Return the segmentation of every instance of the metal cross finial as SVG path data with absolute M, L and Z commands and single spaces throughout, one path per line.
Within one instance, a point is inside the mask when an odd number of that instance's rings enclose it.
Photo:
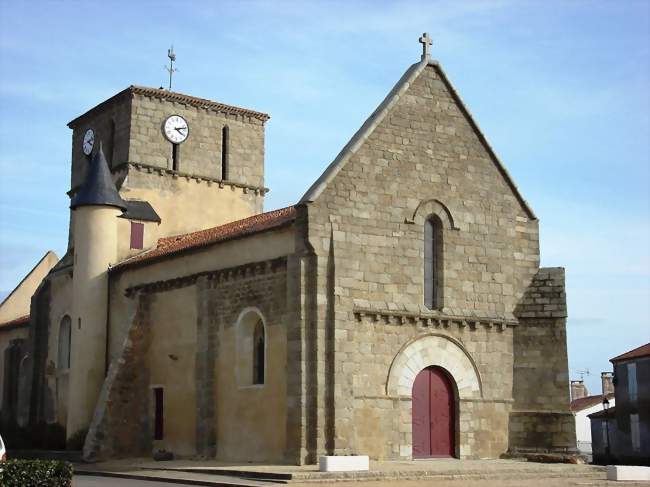
M 171 91 L 172 85 L 172 77 L 173 73 L 178 71 L 178 69 L 174 68 L 173 64 L 176 60 L 176 56 L 173 50 L 173 44 L 169 50 L 168 48 L 168 53 L 167 55 L 170 60 L 170 64 L 169 67 L 165 66 L 164 68 L 168 71 L 169 75 L 169 91 Z
M 423 44 L 423 49 L 422 60 L 428 60 L 430 56 L 429 50 L 429 46 L 432 45 L 432 41 L 428 33 L 424 32 L 422 35 L 419 39 L 419 43 Z

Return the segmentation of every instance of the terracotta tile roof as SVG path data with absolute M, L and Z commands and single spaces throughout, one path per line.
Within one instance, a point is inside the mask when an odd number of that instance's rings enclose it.
M 615 357 L 609 360 L 613 363 L 624 360 L 643 357 L 650 356 L 650 343 L 641 346 L 637 348 Z
M 248 116 L 266 122 L 270 117 L 268 114 L 231 105 L 221 103 L 206 99 L 188 95 L 163 89 L 132 85 L 101 103 L 97 105 L 78 117 L 69 122 L 68 126 L 72 128 L 89 113 L 108 105 L 127 95 L 136 94 L 174 101 L 199 108 L 206 108 L 211 109 L 225 113 Z
M 13 328 L 28 325 L 30 320 L 30 315 L 26 315 L 3 323 L 0 323 L 0 329 L 7 328 Z
M 593 395 L 576 399 L 570 402 L 570 410 L 574 412 L 580 411 L 598 404 L 603 402 L 603 395 Z M 611 393 L 607 395 L 608 400 L 611 400 L 615 395 Z
M 199 249 L 217 243 L 243 237 L 268 230 L 278 228 L 290 224 L 295 220 L 296 212 L 295 207 L 291 206 L 280 209 L 256 215 L 219 226 L 195 232 L 159 239 L 156 247 L 129 258 L 114 266 L 111 271 L 137 266 L 177 255 L 187 251 Z

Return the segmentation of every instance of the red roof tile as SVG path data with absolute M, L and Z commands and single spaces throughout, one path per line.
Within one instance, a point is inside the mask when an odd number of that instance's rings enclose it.
M 630 359 L 643 357 L 650 356 L 650 343 L 646 344 L 611 359 L 610 360 L 611 363 Z
M 30 321 L 30 315 L 26 315 L 3 323 L 0 323 L 0 328 L 6 328 L 11 327 L 11 328 L 23 326 L 28 325 Z
M 156 261 L 188 251 L 197 249 L 217 243 L 242 237 L 287 225 L 295 220 L 296 211 L 294 206 L 289 207 L 256 215 L 219 226 L 195 232 L 159 239 L 155 248 L 146 251 L 123 261 L 112 268 L 113 271 Z
M 570 402 L 570 410 L 574 412 L 580 411 L 598 404 L 603 402 L 603 395 L 593 395 L 576 399 Z M 614 398 L 614 394 L 612 393 L 607 395 L 608 400 Z

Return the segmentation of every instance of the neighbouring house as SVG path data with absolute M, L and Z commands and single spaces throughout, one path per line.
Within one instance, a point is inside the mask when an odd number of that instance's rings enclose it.
M 614 369 L 615 400 L 616 406 L 589 415 L 591 422 L 592 446 L 594 463 L 611 464 L 650 465 L 650 343 L 649 343 L 611 359 Z
M 572 399 L 570 407 L 575 417 L 576 436 L 578 452 L 583 455 L 587 456 L 590 461 L 592 452 L 591 427 L 590 421 L 588 415 L 603 410 L 603 400 L 606 398 L 609 402 L 610 407 L 615 405 L 613 378 L 612 372 L 602 372 L 601 376 L 602 390 L 601 394 L 593 395 L 589 395 L 584 385 L 583 381 L 572 381 L 571 385 L 572 395 Z
M 59 260 L 54 252 L 48 251 L 0 304 L 0 427 L 12 420 L 25 424 L 27 420 L 26 414 L 20 414 L 19 402 L 20 392 L 20 386 L 19 381 L 21 364 L 25 367 L 26 343 L 29 335 L 30 313 L 31 300 L 37 289 L 44 279 Z M 23 379 L 22 390 L 22 397 L 26 398 L 28 385 Z M 24 403 L 21 411 L 27 411 L 27 407 Z
M 564 268 L 540 268 L 539 221 L 488 142 L 439 63 L 430 59 L 426 34 L 422 58 L 411 66 L 324 172 L 295 205 L 264 213 L 264 161 L 265 113 L 161 89 L 130 86 L 69 122 L 72 133 L 69 243 L 66 254 L 46 276 L 32 298 L 25 366 L 19 370 L 20 380 L 30 385 L 26 405 L 30 424 L 55 423 L 65 428 L 69 445 L 82 438 L 86 460 L 146 455 L 163 448 L 181 457 L 199 456 L 234 461 L 306 463 L 324 454 L 366 454 L 375 459 L 404 459 L 436 457 L 496 458 L 507 452 L 575 452 L 575 421 L 569 407 Z

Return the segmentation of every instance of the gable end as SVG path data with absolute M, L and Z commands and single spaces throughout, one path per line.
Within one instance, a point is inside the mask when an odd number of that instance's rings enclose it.
M 356 153 L 402 96 L 428 65 L 436 70 L 454 100 L 474 131 L 501 175 L 511 190 L 529 219 L 537 220 L 536 215 L 521 194 L 507 170 L 498 157 L 456 90 L 437 61 L 431 60 L 413 64 L 406 72 L 385 98 L 344 147 L 334 160 L 301 198 L 300 203 L 315 201 L 345 165 L 352 155 Z

